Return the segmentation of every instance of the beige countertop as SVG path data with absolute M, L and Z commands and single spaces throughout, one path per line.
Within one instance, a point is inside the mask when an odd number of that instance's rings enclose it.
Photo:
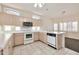
M 60 32 L 48 31 L 38 31 L 41 32 L 51 33 L 56 34 L 63 34 L 65 32 Z
M 34 32 L 40 32 L 51 33 L 58 34 L 62 34 L 64 32 L 59 32 L 47 31 L 41 30 L 39 31 L 10 31 L 4 32 L 0 32 L 0 49 L 3 49 L 6 45 L 9 39 L 12 35 L 14 33 L 21 33 Z

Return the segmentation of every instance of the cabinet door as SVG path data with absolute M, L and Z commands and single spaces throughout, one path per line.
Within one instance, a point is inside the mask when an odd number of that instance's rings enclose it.
M 14 35 L 14 43 L 15 47 L 16 45 L 20 45 L 24 44 L 24 34 L 22 33 L 17 33 L 15 34 Z
M 45 41 L 43 42 L 47 44 L 47 34 L 45 33 L 43 33 L 44 37 L 43 41 Z
M 44 39 L 43 34 L 42 32 L 41 32 L 39 32 L 39 40 L 42 41 L 43 41 L 43 37 Z
M 40 40 L 38 38 L 38 32 L 34 32 L 33 37 L 34 41 Z
M 0 15 L 1 16 L 0 20 L 1 18 L 0 22 L 1 20 L 1 24 L 6 25 L 12 25 L 13 21 L 12 20 L 12 15 L 11 15 L 4 13 Z
M 14 23 L 12 24 L 16 26 L 19 25 L 19 18 L 17 16 L 13 15 L 12 18 L 13 22 Z
M 47 44 L 47 34 L 43 32 L 41 32 L 40 31 L 39 36 L 40 41 L 41 41 Z

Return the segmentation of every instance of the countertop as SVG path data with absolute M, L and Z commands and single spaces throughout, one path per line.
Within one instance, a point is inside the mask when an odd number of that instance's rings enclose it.
M 58 34 L 62 34 L 64 32 L 59 32 L 47 31 L 42 30 L 38 31 L 25 31 L 21 30 L 19 31 L 12 31 L 0 32 L 0 50 L 4 48 L 6 45 L 9 39 L 12 35 L 14 33 L 21 33 L 34 32 L 40 32 L 51 33 Z
M 51 31 L 38 31 L 41 32 L 51 33 L 56 34 L 63 34 L 65 32 L 61 32 Z

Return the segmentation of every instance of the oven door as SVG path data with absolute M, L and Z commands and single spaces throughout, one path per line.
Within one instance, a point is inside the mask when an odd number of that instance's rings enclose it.
M 32 38 L 32 34 L 28 33 L 30 34 L 26 34 L 26 39 Z
M 24 38 L 24 40 L 28 40 L 32 39 L 32 33 L 25 33 Z
M 24 36 L 24 44 L 32 43 L 33 41 L 33 34 L 31 33 L 25 33 Z

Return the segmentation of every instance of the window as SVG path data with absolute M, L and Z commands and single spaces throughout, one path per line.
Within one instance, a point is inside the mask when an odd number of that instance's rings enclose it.
M 54 30 L 57 31 L 58 29 L 58 24 L 54 24 Z
M 63 23 L 63 28 L 61 28 L 65 31 L 67 31 L 67 23 Z
M 59 26 L 59 30 L 62 31 L 63 31 L 63 23 L 60 23 Z
M 68 22 L 67 25 L 67 31 L 70 31 L 68 32 L 72 31 L 72 22 Z
M 76 21 L 72 22 L 69 22 L 59 23 L 59 29 L 60 31 L 64 31 L 73 32 L 71 31 L 76 32 L 78 31 L 78 22 Z M 55 27 L 58 25 L 55 25 L 54 28 L 57 29 Z
M 75 31 L 73 32 L 78 31 L 78 22 L 76 21 L 74 22 L 72 22 L 72 31 Z
M 48 25 L 47 26 L 47 30 L 49 31 L 53 31 L 54 29 L 54 24 L 50 24 Z
M 4 28 L 4 31 L 11 31 L 12 27 L 8 25 L 6 25 L 2 28 Z
M 6 13 L 15 15 L 20 16 L 20 12 L 14 9 L 10 8 L 4 8 L 4 12 L 6 12 Z

